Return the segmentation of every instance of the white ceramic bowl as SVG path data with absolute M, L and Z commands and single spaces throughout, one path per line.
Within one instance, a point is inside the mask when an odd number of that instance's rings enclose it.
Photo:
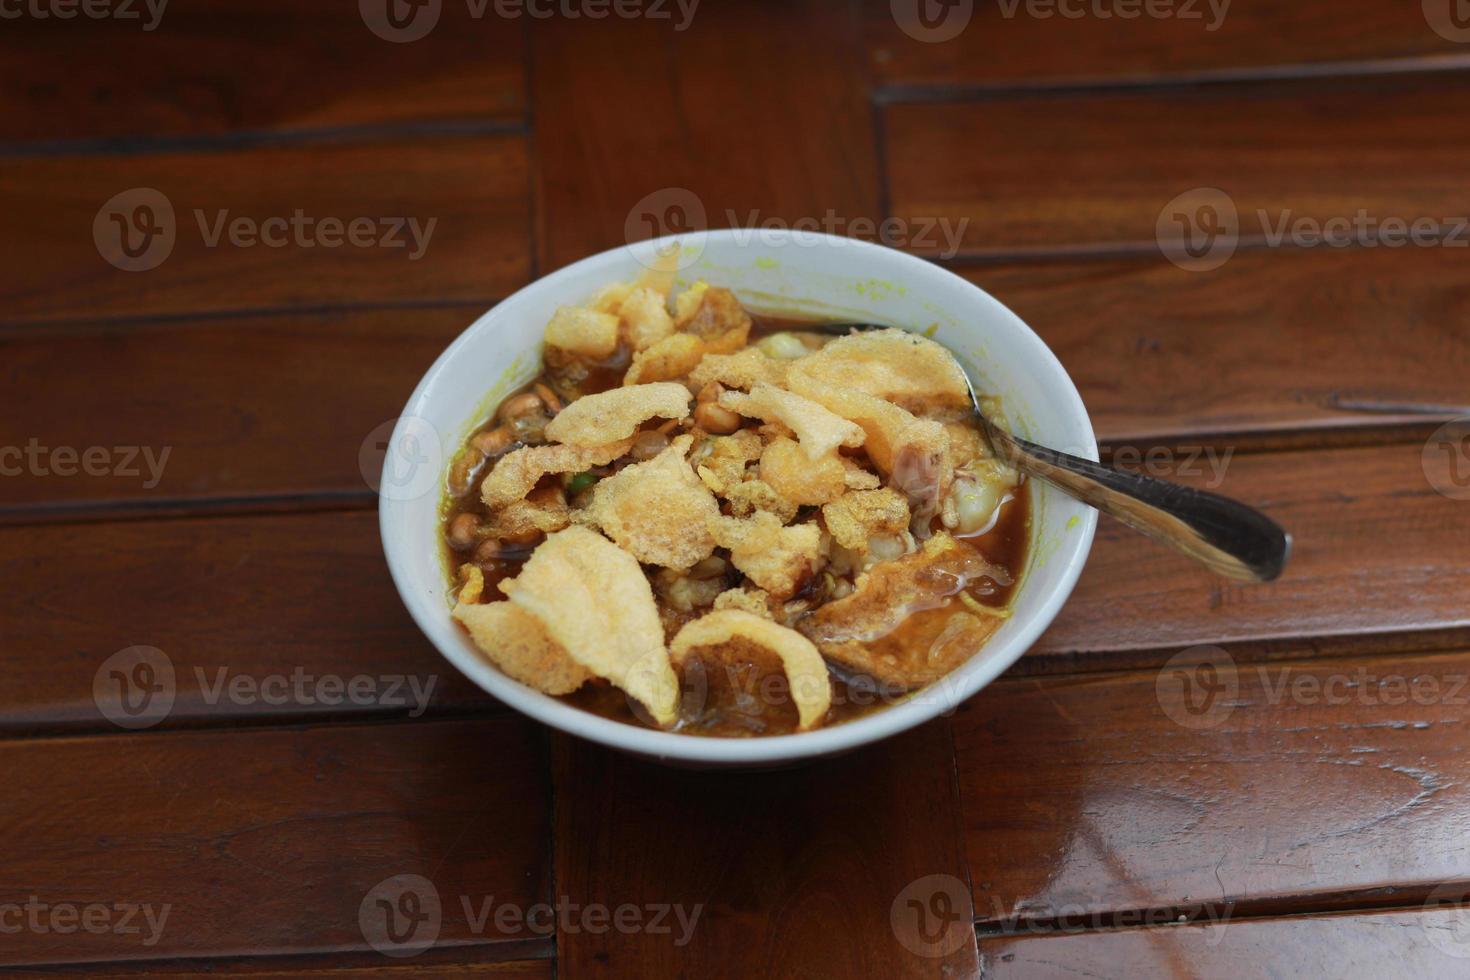
M 619 723 L 562 703 L 506 677 L 485 659 L 450 618 L 449 584 L 439 545 L 439 508 L 445 461 L 502 397 L 537 374 L 543 329 L 556 306 L 585 300 L 607 282 L 632 279 L 667 238 L 606 251 L 543 277 L 485 313 L 445 350 L 421 380 L 394 429 L 380 491 L 381 535 L 390 570 L 404 602 L 421 629 L 453 665 L 497 699 L 555 728 L 614 748 L 670 762 L 700 766 L 773 766 L 848 750 L 893 735 L 956 708 L 1019 658 L 1051 622 L 1075 585 L 1092 543 L 1097 513 L 1037 481 L 1028 481 L 1032 498 L 1032 536 L 1027 564 L 1014 603 L 1014 614 L 979 653 L 931 688 L 857 720 L 808 733 L 740 739 L 677 735 Z M 732 289 L 752 310 L 886 323 L 924 331 L 956 353 L 982 392 L 1001 396 L 1010 425 L 1027 439 L 1096 459 L 1096 443 L 1082 400 L 1059 361 L 1033 331 L 989 294 L 937 265 L 899 251 L 846 238 L 811 233 L 737 229 L 680 235 L 686 281 L 702 278 Z

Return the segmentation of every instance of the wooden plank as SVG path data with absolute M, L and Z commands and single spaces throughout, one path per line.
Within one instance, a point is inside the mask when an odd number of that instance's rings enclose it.
M 0 629 L 7 663 L 0 731 L 27 731 L 81 728 L 117 732 L 116 724 L 131 724 L 118 699 L 127 692 L 139 725 L 225 724 L 246 719 L 310 718 L 330 714 L 421 715 L 426 694 L 433 705 L 482 708 L 496 703 L 460 675 L 423 637 L 402 606 L 383 563 L 374 512 L 358 512 L 0 528 L 0 549 L 11 585 L 0 595 Z M 145 703 L 143 689 L 130 686 L 146 656 L 137 646 L 159 650 L 173 672 L 171 691 Z M 167 670 L 154 663 L 153 688 L 167 684 Z M 371 680 L 351 691 L 353 677 Z
M 1055 351 L 1079 387 L 1099 438 L 1144 449 L 1157 442 L 1297 431 L 1321 442 L 1325 429 L 1400 424 L 1409 417 L 1393 405 L 1470 405 L 1464 380 L 1470 373 L 1470 336 L 1461 326 L 1469 314 L 1462 285 L 1464 256 L 1455 249 L 1243 251 L 1209 274 L 1189 273 L 1157 255 L 1125 259 L 968 266 L 956 270 L 995 295 L 1031 325 Z M 1344 405 L 1382 406 L 1379 412 L 1346 411 Z
M 1464 628 L 1470 621 L 1463 598 L 1470 589 L 1470 575 L 1463 563 L 1464 543 L 1470 540 L 1470 506 L 1436 491 L 1425 476 L 1422 445 L 1393 445 L 1313 453 L 1275 453 L 1235 457 L 1227 462 L 1218 491 L 1263 509 L 1294 535 L 1293 554 L 1284 575 L 1275 583 L 1250 585 L 1227 582 L 1110 520 L 1100 519 L 1096 543 L 1073 597 L 1028 657 L 1067 660 L 1077 653 L 1149 650 L 1168 656 L 1192 644 L 1292 641 L 1298 650 L 1326 640 L 1351 640 L 1361 635 Z M 1207 461 L 1175 457 L 1173 468 L 1159 467 L 1158 474 L 1204 487 L 1215 481 Z
M 1286 74 L 1328 70 L 1362 70 L 1439 62 L 1463 53 L 1455 39 L 1435 31 L 1425 10 L 1432 10 L 1440 25 L 1438 8 L 1411 4 L 1392 6 L 1372 2 L 1272 4 L 1269 0 L 1156 4 L 1053 2 L 1047 0 L 980 0 L 966 19 L 967 5 L 936 6 L 927 26 L 909 15 L 919 4 L 864 3 L 865 42 L 873 75 L 902 98 L 905 86 L 986 88 L 1019 85 L 1117 83 L 1250 74 Z
M 1 902 L 25 910 L 26 927 L 7 936 L 0 957 L 7 964 L 368 951 L 371 941 L 388 944 L 378 898 L 401 899 L 409 887 L 421 891 L 416 924 L 404 927 L 400 953 L 428 940 L 434 924 L 432 896 L 426 884 L 387 880 L 407 874 L 428 879 L 439 899 L 438 944 L 504 944 L 508 959 L 524 958 L 543 934 L 493 919 L 475 926 L 484 896 L 525 909 L 546 900 L 548 799 L 544 742 L 537 728 L 515 718 L 489 721 L 0 741 L 7 782 L 0 818 L 9 838 L 26 842 L 9 855 Z M 143 909 L 124 924 L 118 905 Z
M 416 122 L 465 121 L 519 123 L 525 110 L 523 25 L 494 15 L 473 19 L 466 4 L 443 3 L 439 22 L 429 34 L 412 43 L 390 43 L 371 32 L 356 4 L 330 6 L 299 0 L 206 0 L 187 4 L 152 4 L 162 12 L 156 19 L 144 2 L 127 4 L 131 17 L 35 16 L 35 5 L 23 5 L 0 37 L 0 86 L 26 97 L 8 99 L 0 110 L 0 128 L 7 141 L 95 140 L 112 137 L 187 137 L 243 131 L 310 130 Z M 115 70 L 124 49 L 127 71 Z
M 1470 856 L 1460 844 L 1470 793 L 1460 776 L 1467 762 L 1466 704 L 1470 702 L 1470 653 L 1235 666 L 1221 653 L 1209 660 L 1177 661 L 1161 671 L 1000 681 L 960 708 L 953 724 L 977 917 L 1023 930 L 1031 919 L 1107 924 L 1092 918 L 1122 911 L 1215 907 L 1256 915 L 1329 907 L 1332 896 L 1351 892 L 1416 904 L 1442 882 L 1470 879 Z
M 557 741 L 556 817 L 557 893 L 580 903 L 670 904 L 699 917 L 685 933 L 559 931 L 558 976 L 616 976 L 978 976 L 961 853 L 956 839 L 952 749 L 945 722 L 938 722 L 843 757 L 771 773 L 693 772 L 668 769 L 565 738 Z
M 1031 935 L 984 938 L 981 943 L 985 977 L 997 980 L 1071 980 L 1079 976 L 1120 978 L 1141 976 L 1186 978 L 1220 976 L 1251 980 L 1290 976 L 1345 977 L 1396 976 L 1447 977 L 1464 975 L 1470 946 L 1463 937 L 1470 922 L 1470 909 L 1448 907 L 1230 922 L 1222 925 L 1150 928 L 1062 935 Z
M 832 218 L 841 228 L 879 216 L 878 182 L 869 107 L 860 72 L 855 23 L 846 4 L 836 0 L 800 0 L 783 4 L 702 5 L 685 28 L 653 19 L 553 19 L 532 24 L 533 108 L 537 131 L 539 244 L 542 268 L 551 269 L 606 248 L 684 229 Z M 608 52 L 615 52 L 616 70 L 608 70 Z
M 263 147 L 231 153 L 181 152 L 118 156 L 24 158 L 8 162 L 0 179 L 0 203 L 24 234 L 7 235 L 0 246 L 0 292 L 5 322 L 374 304 L 479 301 L 508 294 L 529 275 L 526 147 L 519 136 L 441 138 L 314 147 Z M 125 259 L 118 222 L 125 227 L 138 259 Z M 112 261 L 137 264 L 136 272 L 115 266 Z
M 177 977 L 249 976 L 258 980 L 287 980 L 291 978 L 339 977 L 396 978 L 412 976 L 446 980 L 464 976 L 497 980 L 550 980 L 554 975 L 551 941 L 543 941 L 546 958 L 498 962 L 487 957 L 504 953 L 499 947 L 455 947 L 427 950 L 407 959 L 391 959 L 375 951 L 360 953 L 335 953 L 322 956 L 284 957 L 267 956 L 229 959 L 187 959 L 75 965 L 53 965 L 32 969 L 10 969 L 6 975 L 41 980 L 46 977 L 80 975 L 96 979 L 162 975 Z
M 1470 134 L 1452 122 L 1470 110 L 1470 77 L 1456 74 L 1232 86 L 996 99 L 981 102 L 894 106 L 884 113 L 892 213 L 900 219 L 965 221 L 959 246 L 963 255 L 984 256 L 1127 249 L 1157 252 L 1159 220 L 1164 215 L 1166 238 L 1180 234 L 1172 216 L 1177 210 L 1202 228 L 1208 216 L 1173 201 L 1193 188 L 1215 188 L 1227 194 L 1237 215 L 1238 240 L 1243 246 L 1272 241 L 1283 222 L 1345 220 L 1333 233 L 1357 240 L 1357 214 L 1374 223 L 1464 217 L 1461 189 Z M 1221 235 L 1209 257 L 1225 254 L 1230 237 Z M 1215 212 L 1229 228 L 1227 209 L 1222 201 Z M 1283 231 L 1283 243 L 1300 238 Z
M 442 349 L 484 310 L 479 305 L 447 308 L 298 314 L 233 319 L 90 325 L 60 329 L 22 327 L 0 337 L 3 380 L 13 404 L 37 408 L 0 416 L 0 486 L 0 519 L 19 520 L 101 503 L 157 508 L 164 501 L 195 503 L 264 495 L 357 495 L 366 503 L 370 488 L 357 452 L 384 423 L 396 417 L 419 378 Z M 369 464 L 382 456 L 368 449 Z

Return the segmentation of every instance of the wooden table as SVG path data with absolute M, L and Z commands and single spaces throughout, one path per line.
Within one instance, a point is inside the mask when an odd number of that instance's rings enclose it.
M 1 22 L 0 351 L 6 409 L 0 416 L 0 635 L 5 639 L 0 961 L 102 972 L 555 976 L 1464 976 L 1470 973 L 1470 804 L 1466 760 L 1470 662 L 1470 443 L 1440 427 L 1470 401 L 1470 234 L 1452 228 L 1470 209 L 1470 44 L 1447 4 L 1236 0 L 1225 16 L 1100 16 L 1137 7 L 984 3 L 949 41 L 964 5 L 896 19 L 886 1 L 702 2 L 685 28 L 675 4 L 602 19 L 450 1 L 424 38 L 392 44 L 423 25 L 302 0 L 175 0 L 156 24 L 36 1 Z M 1276 585 L 1228 585 L 1105 521 L 1076 594 L 1034 651 L 952 716 L 846 758 L 789 772 L 722 776 L 655 768 L 552 733 L 496 704 L 447 666 L 406 617 L 381 559 L 370 474 L 389 422 L 430 360 L 477 314 L 539 274 L 658 226 L 692 224 L 691 196 L 711 226 L 806 222 L 885 239 L 933 257 L 993 292 L 1038 330 L 1076 378 L 1108 453 L 1257 504 L 1296 534 L 1295 561 Z M 383 241 L 393 217 L 435 222 L 425 249 Z M 1387 245 L 1391 220 L 1443 222 L 1441 240 Z M 1339 246 L 1313 243 L 1309 224 L 1360 215 Z

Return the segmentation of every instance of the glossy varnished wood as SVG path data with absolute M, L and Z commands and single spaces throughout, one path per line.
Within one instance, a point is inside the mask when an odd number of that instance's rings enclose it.
M 970 93 L 1011 86 L 1111 84 L 1193 78 L 1397 69 L 1446 61 L 1464 53 L 1456 43 L 1432 30 L 1419 4 L 1388 5 L 1366 0 L 1333 4 L 1311 3 L 1279 4 L 1264 0 L 1236 0 L 1227 4 L 1202 2 L 1132 7 L 1126 4 L 1064 4 L 978 0 L 962 30 L 954 32 L 968 8 L 960 4 L 930 8 L 935 33 L 907 34 L 894 12 L 912 8 L 881 2 L 863 3 L 868 60 L 875 77 L 899 98 L 954 89 Z
M 1156 251 L 1159 214 L 1179 195 L 1202 186 L 1229 194 L 1237 211 L 1241 246 L 1264 243 L 1285 218 L 1353 219 L 1362 208 L 1371 219 L 1450 219 L 1462 214 L 1460 189 L 1467 140 L 1464 130 L 1443 126 L 1443 114 L 1470 110 L 1470 81 L 1458 74 L 1386 78 L 1366 77 L 1233 86 L 1006 97 L 975 102 L 891 106 L 884 114 L 892 212 L 902 218 L 965 221 L 960 252 L 977 256 L 1111 250 Z
M 129 903 L 171 907 L 160 929 L 139 933 L 85 930 L 68 934 L 28 929 L 7 936 L 0 957 L 7 964 L 368 950 L 358 910 L 375 885 L 396 875 L 420 875 L 432 882 L 442 902 L 440 943 L 504 944 L 507 959 L 523 958 L 541 939 L 528 929 L 497 932 L 493 919 L 477 933 L 460 897 L 477 910 L 485 895 L 525 908 L 546 898 L 548 796 L 543 738 L 528 722 L 508 719 L 401 726 L 382 725 L 0 741 L 7 786 L 0 813 L 7 838 L 26 843 L 7 852 L 3 901 L 25 903 L 31 895 L 49 904 Z
M 481 300 L 503 296 L 524 282 L 529 272 L 526 146 L 522 136 L 426 138 L 409 142 L 352 142 L 329 146 L 267 146 L 229 153 L 186 151 L 132 155 L 31 157 L 7 161 L 0 177 L 0 205 L 25 232 L 0 239 L 0 322 L 348 306 Z M 94 238 L 94 220 L 114 196 L 139 187 L 160 191 L 172 206 L 176 236 L 171 253 L 147 271 L 125 271 L 108 263 Z M 299 211 L 305 220 L 417 219 L 421 248 L 405 226 L 379 226 L 358 245 L 337 237 L 322 245 L 315 223 L 299 235 L 287 225 L 271 229 L 282 248 L 237 235 L 233 245 L 229 225 L 243 218 L 258 227 L 269 219 L 291 222 Z M 155 209 L 153 227 L 163 227 L 162 209 Z M 136 213 L 130 202 L 123 217 Z
M 1397 892 L 1416 904 L 1442 882 L 1470 878 L 1470 858 L 1458 844 L 1470 829 L 1470 809 L 1460 774 L 1467 762 L 1465 732 L 1470 693 L 1470 655 L 1463 653 L 1232 667 L 1226 655 L 1213 654 L 1214 674 L 1191 661 L 1175 661 L 1165 669 L 1093 676 L 1004 680 L 961 708 L 953 721 L 976 913 L 982 922 L 1073 917 L 1095 928 L 1119 910 L 1176 909 L 1193 914 L 1209 903 L 1256 914 L 1328 906 L 1341 893 L 1372 893 L 1384 904 Z
M 1423 445 L 1409 444 L 1314 452 L 1269 453 L 1216 459 L 1225 476 L 1214 489 L 1259 507 L 1295 536 L 1294 554 L 1285 574 L 1275 584 L 1245 585 L 1224 581 L 1114 522 L 1101 518 L 1093 551 L 1072 599 L 1027 658 L 1061 656 L 1098 650 L 1173 650 L 1196 643 L 1294 641 L 1306 648 L 1312 641 L 1358 635 L 1460 628 L 1468 624 L 1464 597 L 1470 581 L 1459 551 L 1447 543 L 1470 540 L 1470 507 L 1437 491 L 1425 476 Z M 1178 455 L 1158 473 L 1198 487 L 1215 483 L 1209 460 Z
M 0 334 L 0 373 L 15 404 L 48 408 L 0 415 L 0 445 L 37 448 L 33 458 L 4 461 L 21 471 L 0 481 L 0 521 L 64 515 L 105 505 L 152 509 L 166 502 L 216 505 L 241 498 L 319 495 L 356 496 L 367 507 L 371 488 L 364 469 L 376 479 L 388 430 L 382 428 L 400 412 L 407 395 L 440 351 L 485 309 L 473 306 L 82 325 L 62 328 L 14 327 Z M 55 451 L 68 446 L 79 458 L 58 471 Z M 106 451 L 87 472 L 80 457 L 95 446 Z
M 1463 933 L 1460 912 L 1419 908 L 1468 882 L 1464 772 L 1467 505 L 1434 492 L 1420 460 L 1431 416 L 1350 413 L 1344 405 L 1462 405 L 1467 362 L 1462 256 L 1452 249 L 1271 249 L 1252 240 L 1256 209 L 1317 217 L 1463 215 L 1465 51 L 1434 33 L 1419 6 L 1234 3 L 1216 32 L 1181 19 L 1009 18 L 986 2 L 958 40 L 925 45 L 896 30 L 887 1 L 701 4 L 686 26 L 671 17 L 474 17 L 449 0 L 430 37 L 402 45 L 376 39 L 353 7 L 212 0 L 169 8 L 157 33 L 107 21 L 4 22 L 0 198 L 12 230 L 0 245 L 0 445 L 173 447 L 156 487 L 122 474 L 0 478 L 0 654 L 4 654 L 0 901 L 171 903 L 158 944 L 114 934 L 6 933 L 0 959 L 99 975 L 804 976 L 1457 974 L 1440 941 Z M 1034 651 L 955 715 L 840 758 L 770 773 L 694 773 L 617 755 L 511 715 L 451 669 L 408 620 L 383 568 L 362 452 L 434 356 L 474 315 L 536 274 L 654 232 L 776 222 L 857 234 L 882 216 L 965 221 L 954 265 L 1036 326 L 1077 380 L 1109 453 L 1177 446 L 1162 471 L 1199 484 L 1212 476 L 1193 444 L 1230 455 L 1220 489 L 1264 508 L 1297 535 L 1296 561 L 1275 587 L 1228 586 L 1106 523 L 1074 597 Z M 439 219 L 428 250 L 203 247 L 194 212 Z M 1157 255 L 1154 224 L 1168 199 L 1200 184 L 1228 190 L 1246 224 L 1243 246 L 1217 270 L 1187 274 Z M 142 185 L 166 192 L 180 222 L 176 251 L 152 272 L 121 273 L 98 254 L 92 222 L 109 196 Z M 370 950 L 359 917 L 369 889 L 396 873 L 429 877 L 444 907 L 437 947 L 402 962 Z M 157 646 L 175 666 L 174 707 L 155 729 L 129 734 L 100 714 L 93 689 L 104 659 L 129 645 Z M 435 681 L 428 709 L 212 695 L 218 681 L 300 674 Z M 672 931 L 476 925 L 489 897 L 499 904 L 700 909 L 686 943 Z M 1220 643 L 1214 676 L 1167 663 L 1179 650 Z M 910 224 L 898 243 L 933 254 Z M 1231 915 L 1221 940 L 1201 923 Z M 1164 915 L 1196 925 L 1145 929 Z
M 539 249 L 546 271 L 600 250 L 693 227 L 760 227 L 765 222 L 835 221 L 841 234 L 856 219 L 880 218 L 878 173 L 850 6 L 837 0 L 799 0 L 787 3 L 703 4 L 685 31 L 653 20 L 549 20 L 532 26 L 533 110 L 537 123 Z M 616 57 L 617 69 L 609 72 L 602 59 L 617 51 L 638 51 L 638 56 Z
M 1470 909 L 1437 906 L 1429 908 L 1257 920 L 1223 921 L 1202 926 L 1147 928 L 1123 931 L 985 938 L 981 944 L 984 976 L 1004 980 L 1071 980 L 1079 976 L 1189 978 L 1217 976 L 1254 980 L 1291 976 L 1341 977 L 1380 976 L 1454 977 L 1464 975 L 1470 949 L 1464 938 Z
M 436 707 L 492 707 L 494 702 L 441 658 L 410 620 L 381 561 L 376 512 L 352 512 L 0 528 L 0 552 L 13 585 L 0 594 L 0 637 L 8 672 L 0 729 L 37 732 L 76 727 L 117 733 L 94 701 L 94 679 L 114 653 L 139 645 L 161 650 L 174 669 L 172 708 L 154 722 L 159 726 L 225 725 L 247 719 L 325 716 L 346 712 L 421 717 L 424 699 L 414 695 L 414 683 Z M 378 695 L 331 705 L 314 696 L 321 677 L 348 679 L 359 676 L 378 678 Z M 98 557 L 84 573 L 72 562 L 57 559 L 81 543 Z M 303 676 L 309 697 L 296 696 L 296 674 Z M 405 678 L 390 698 L 388 676 Z M 281 699 L 280 677 L 290 685 Z
M 700 916 L 685 945 L 675 945 L 676 934 L 558 932 L 560 977 L 799 975 L 913 977 L 976 975 L 974 939 L 961 930 L 959 917 L 969 911 L 963 894 L 964 860 L 955 820 L 956 805 L 950 736 L 942 720 L 841 758 L 766 773 L 688 772 L 639 761 L 565 738 L 557 742 L 556 817 L 557 891 L 578 902 L 679 904 Z
M 126 5 L 136 18 L 22 17 L 7 20 L 0 46 L 0 82 L 6 92 L 25 94 L 0 105 L 0 129 L 6 142 L 98 141 L 109 138 L 192 137 L 214 134 L 284 132 L 407 123 L 521 123 L 524 109 L 523 22 L 489 15 L 476 19 L 464 3 L 442 3 L 437 27 L 418 41 L 396 45 L 371 33 L 356 4 L 329 5 L 303 0 L 207 0 L 164 6 L 155 26 L 145 3 Z
M 1459 249 L 1243 250 L 1212 272 L 1188 272 L 1159 255 L 1066 262 L 964 265 L 955 269 L 1009 306 L 1054 349 L 1078 387 L 1100 439 L 1145 449 L 1157 441 L 1209 439 L 1217 444 L 1239 434 L 1298 434 L 1306 444 L 1323 444 L 1330 429 L 1391 424 L 1409 419 L 1394 406 L 1470 406 L 1470 336 L 1464 329 L 1470 306 L 1464 286 L 1465 253 Z

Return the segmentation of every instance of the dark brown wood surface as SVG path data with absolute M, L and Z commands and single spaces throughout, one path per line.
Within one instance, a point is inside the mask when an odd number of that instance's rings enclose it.
M 1223 15 L 1099 17 L 1116 5 L 979 2 L 958 36 L 936 43 L 917 38 L 904 3 L 760 0 L 588 17 L 595 5 L 441 4 L 436 28 L 406 44 L 374 36 L 372 4 L 170 3 L 153 31 L 122 17 L 23 14 L 0 22 L 0 383 L 0 447 L 38 454 L 0 476 L 0 772 L 0 964 L 31 975 L 478 976 L 1462 976 L 1467 968 L 1465 726 L 1470 714 L 1470 504 L 1459 492 L 1470 464 L 1425 443 L 1443 420 L 1470 411 L 1470 293 L 1464 246 L 1267 242 L 1259 217 L 1463 217 L 1470 52 L 1450 5 L 1234 1 Z M 665 768 L 557 735 L 511 712 L 449 668 L 407 618 L 381 559 L 371 475 L 383 433 L 429 362 L 483 310 L 544 271 L 654 232 L 807 219 L 867 237 L 864 220 L 900 219 L 885 240 L 944 262 L 1012 307 L 1052 346 L 1077 382 L 1109 458 L 1243 498 L 1279 518 L 1297 537 L 1289 572 L 1273 586 L 1226 585 L 1106 521 L 1072 599 L 1032 652 L 955 714 L 847 756 L 789 770 L 720 775 Z M 209 243 L 199 219 L 291 217 L 436 220 L 427 248 Z M 1213 269 L 1183 269 L 1160 250 L 1158 218 L 1174 197 L 1199 186 L 1227 191 L 1240 219 L 1238 248 Z M 141 186 L 161 190 L 174 209 L 174 250 L 144 272 L 110 265 L 108 201 Z M 142 656 L 173 669 L 173 697 L 119 723 L 108 698 Z M 430 893 L 440 900 L 433 948 L 394 942 Z M 914 233 L 924 222 L 953 233 L 953 247 Z M 82 468 L 88 449 L 107 454 L 100 476 Z M 360 676 L 368 696 L 334 696 Z

